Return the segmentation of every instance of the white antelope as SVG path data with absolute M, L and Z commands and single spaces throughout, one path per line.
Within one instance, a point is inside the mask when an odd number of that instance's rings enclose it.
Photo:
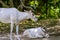
M 45 29 L 41 28 L 43 27 L 39 27 L 37 28 L 33 28 L 25 30 L 23 34 L 23 37 L 35 38 L 41 38 L 45 37 L 48 38 L 49 37 L 48 33 L 46 33 Z
M 7 23 L 11 23 L 10 34 L 10 40 L 14 40 L 12 38 L 12 33 L 14 25 L 15 24 L 16 25 L 16 29 L 17 39 L 20 40 L 19 36 L 18 35 L 18 29 L 20 21 L 27 19 L 32 19 L 33 21 L 37 21 L 37 17 L 36 19 L 35 15 L 32 15 L 34 14 L 30 11 L 22 12 L 19 11 L 15 8 L 0 8 L 0 22 Z

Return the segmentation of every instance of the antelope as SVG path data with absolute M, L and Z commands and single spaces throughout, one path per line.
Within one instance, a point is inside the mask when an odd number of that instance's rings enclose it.
M 19 36 L 18 36 L 19 24 L 22 20 L 29 19 L 34 20 L 32 21 L 37 21 L 37 17 L 36 19 L 35 15 L 33 15 L 33 13 L 30 9 L 30 11 L 21 12 L 15 8 L 0 8 L 0 22 L 5 23 L 10 23 L 11 24 L 10 27 L 11 25 L 10 30 L 10 40 L 14 40 L 12 39 L 12 35 L 14 24 L 16 25 L 16 29 L 17 39 L 20 40 Z
M 36 28 L 26 29 L 23 33 L 23 37 L 35 38 L 41 38 L 45 37 L 48 38 L 50 36 L 48 35 L 50 34 L 46 33 L 45 29 L 41 28 L 43 27 L 40 27 Z

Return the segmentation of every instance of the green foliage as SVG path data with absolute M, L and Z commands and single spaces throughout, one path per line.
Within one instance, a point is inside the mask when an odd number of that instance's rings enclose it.
M 42 14 L 39 18 L 46 19 L 46 18 L 60 18 L 60 15 L 59 15 L 60 14 L 60 0 L 48 0 L 48 2 L 44 4 L 43 6 L 42 5 L 40 7 L 42 7 L 42 8 L 40 8 L 38 10 L 42 11 L 40 13 Z M 43 3 L 42 0 L 41 3 Z M 49 15 L 47 16 L 47 15 Z M 38 6 L 39 7 L 39 6 Z M 47 9 L 46 9 L 47 8 Z
M 34 9 L 36 14 L 40 13 L 39 17 L 40 16 L 39 19 L 48 19 L 48 18 L 56 18 L 57 19 L 57 18 L 60 18 L 60 0 L 30 0 L 28 1 L 28 0 L 23 0 L 24 5 L 31 6 Z M 8 6 L 8 7 L 11 7 L 14 6 L 15 8 L 18 8 L 19 5 L 20 5 L 20 7 L 19 10 L 24 10 L 24 7 L 22 7 L 20 0 L 11 0 L 11 1 L 10 0 L 2 0 L 3 1 L 3 4 L 0 3 L 1 4 L 0 7 L 7 7 Z M 28 9 L 25 9 L 28 10 Z M 11 1 L 13 1 L 11 2 Z M 12 3 L 12 2 L 14 2 Z M 12 5 L 13 4 L 13 5 Z
M 31 4 L 29 5 L 34 7 L 35 4 L 37 8 L 38 4 L 38 1 L 32 1 L 29 3 Z

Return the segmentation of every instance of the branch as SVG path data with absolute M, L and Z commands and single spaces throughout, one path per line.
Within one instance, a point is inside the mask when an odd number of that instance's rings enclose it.
M 11 5 L 10 3 L 11 7 L 14 7 L 13 0 L 10 0 Z
M 32 7 L 26 6 L 24 4 L 22 0 L 20 0 L 21 4 L 21 5 L 18 6 L 18 10 L 20 6 L 21 8 L 21 6 L 27 8 L 32 9 L 30 10 L 34 11 Z
M 4 3 L 4 2 L 0 0 L 0 2 L 3 6 L 10 7 Z
M 22 5 L 21 4 L 16 8 L 19 9 Z
M 20 7 L 23 8 L 22 2 L 24 1 L 20 0 L 21 4 L 17 7 L 19 10 Z

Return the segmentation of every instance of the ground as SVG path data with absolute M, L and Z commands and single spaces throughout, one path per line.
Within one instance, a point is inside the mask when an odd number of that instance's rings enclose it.
M 21 38 L 21 40 L 60 40 L 60 36 L 50 36 L 50 38 L 37 38 L 33 39 L 24 37 L 21 37 L 21 35 L 19 35 Z M 9 34 L 2 34 L 4 35 L 0 35 L 0 40 L 9 40 Z M 13 40 L 17 40 L 16 37 L 15 33 L 14 35 L 13 33 Z

